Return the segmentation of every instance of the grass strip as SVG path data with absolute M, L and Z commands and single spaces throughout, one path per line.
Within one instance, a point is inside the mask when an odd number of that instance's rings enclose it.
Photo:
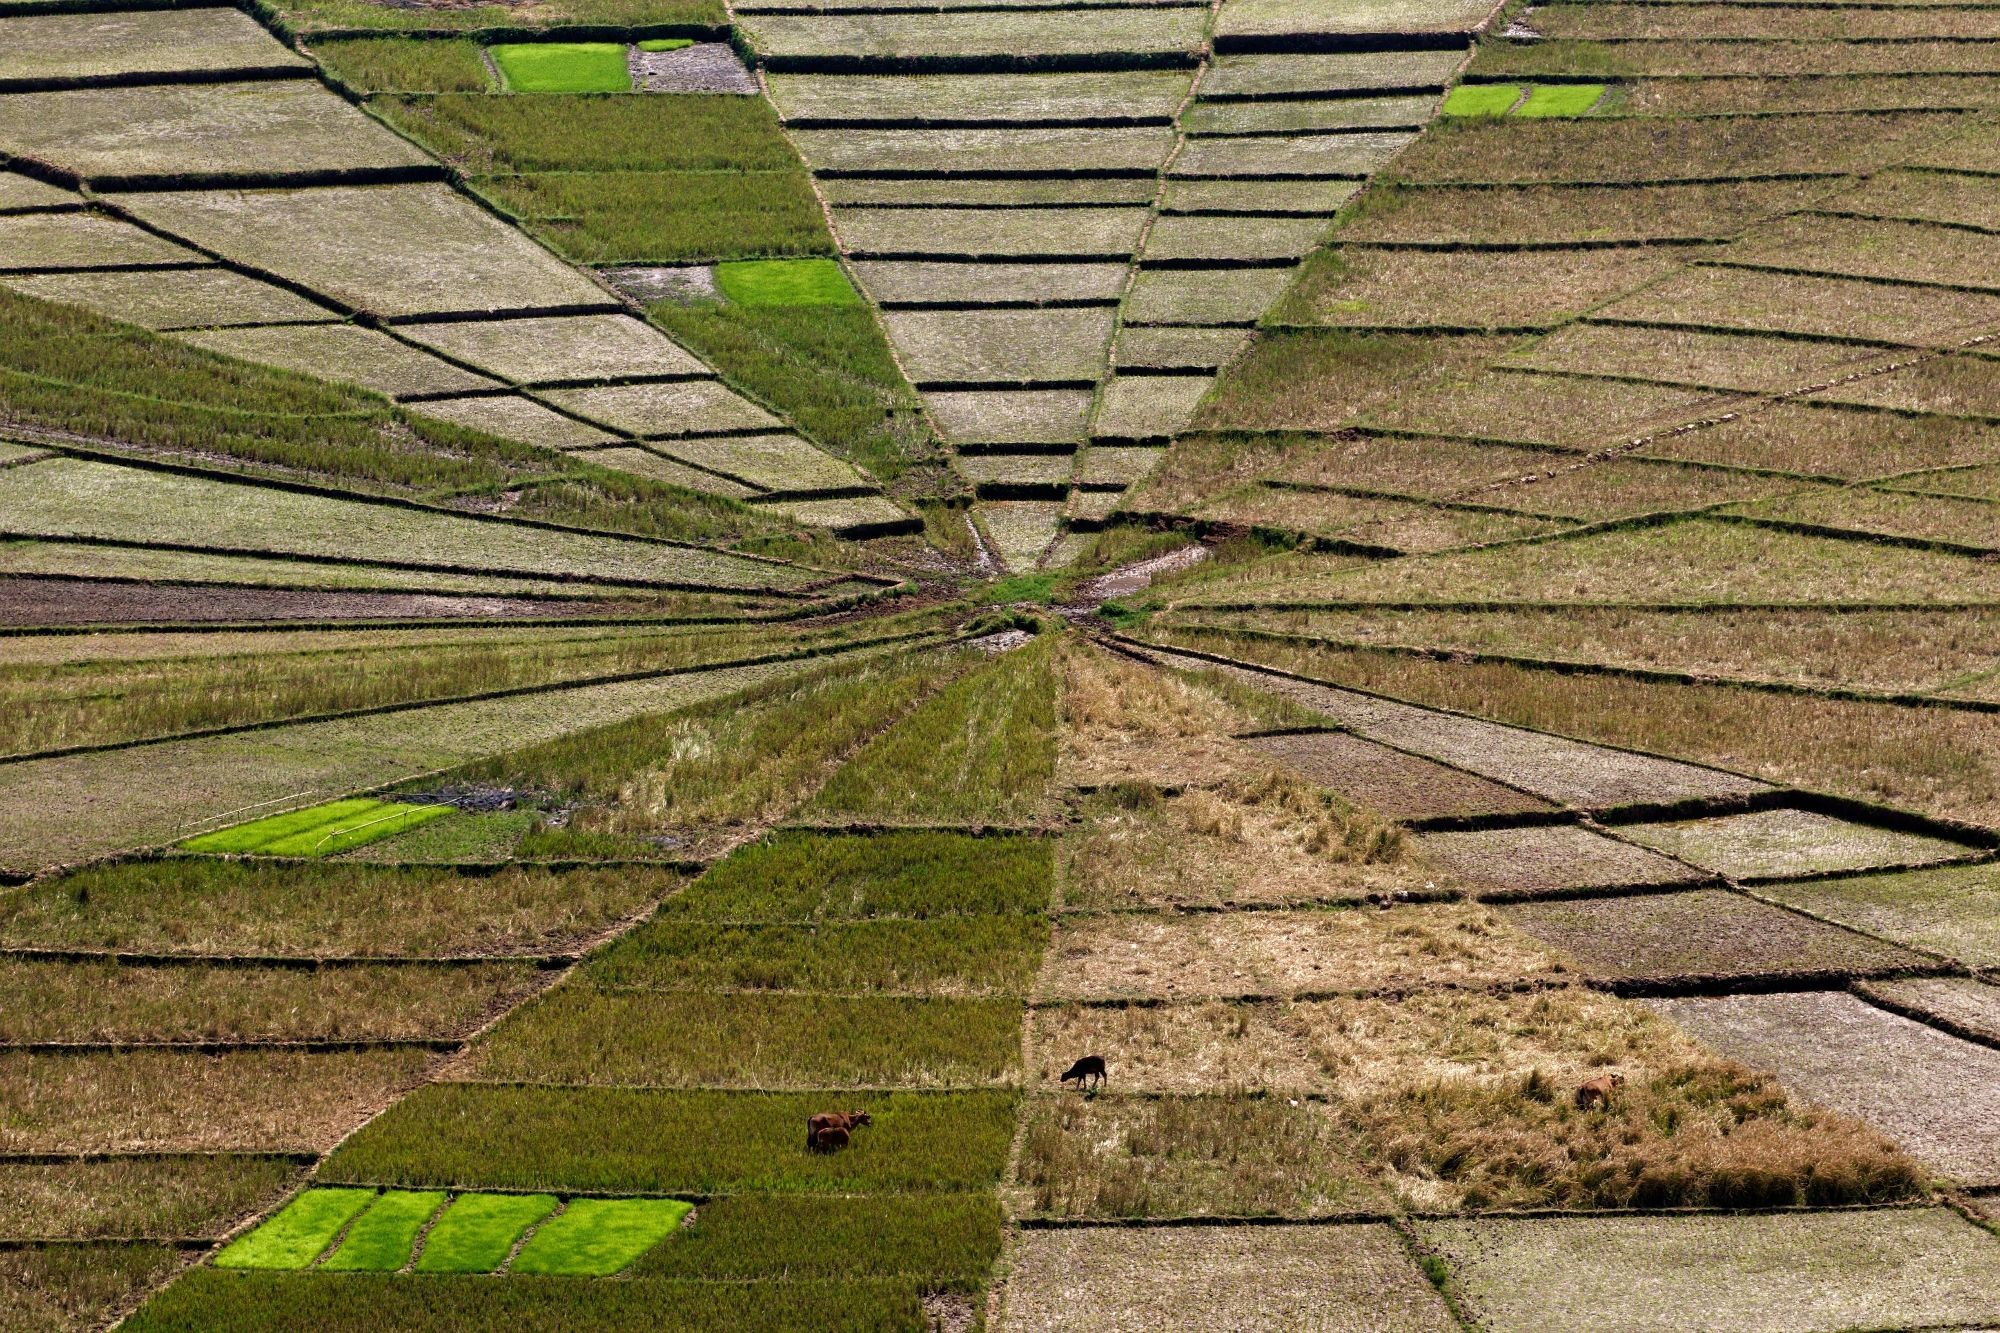
M 542 1225 L 517 1256 L 509 1272 L 542 1275 L 609 1276 L 624 1270 L 645 1253 L 674 1233 L 694 1205 L 671 1199 L 573 1199 L 563 1213 Z
M 501 1265 L 525 1230 L 555 1210 L 558 1200 L 547 1194 L 513 1195 L 469 1194 L 457 1196 L 432 1228 L 414 1268 L 420 1273 L 490 1273 Z
M 398 37 L 327 38 L 313 43 L 310 52 L 338 79 L 362 92 L 486 92 L 492 81 L 477 44 L 468 40 L 432 40 Z
M 912 831 L 866 836 L 782 832 L 742 848 L 662 906 L 662 921 L 680 916 L 708 921 L 784 921 L 815 922 L 894 917 L 921 918 L 960 914 L 1039 913 L 1048 907 L 1054 855 L 1048 840 L 1031 837 L 980 837 L 948 832 Z M 642 935 L 635 951 L 653 937 Z
M 637 1259 L 629 1276 L 732 1280 L 910 1277 L 932 1284 L 980 1282 L 1000 1251 L 1003 1220 L 997 1199 L 986 1193 L 899 1195 L 895 1197 L 827 1197 L 739 1194 L 709 1200 L 669 1245 L 659 1246 Z
M 409 1191 L 391 1190 L 379 1195 L 373 1205 L 356 1219 L 338 1249 L 321 1265 L 325 1270 L 394 1272 L 408 1263 L 418 1232 L 446 1200 L 442 1191 Z
M 272 1218 L 224 1248 L 213 1260 L 217 1268 L 300 1269 L 312 1263 L 349 1222 L 373 1202 L 376 1193 L 367 1189 L 315 1187 L 297 1196 Z

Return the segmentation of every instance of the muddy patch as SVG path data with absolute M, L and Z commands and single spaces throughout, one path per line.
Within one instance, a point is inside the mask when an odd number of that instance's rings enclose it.
M 678 266 L 624 266 L 599 270 L 599 275 L 621 295 L 641 305 L 664 301 L 687 305 L 721 301 L 713 265 L 682 265 Z
M 1110 599 L 1132 595 L 1147 588 L 1155 578 L 1190 567 L 1209 557 L 1208 549 L 1199 545 L 1191 545 L 1125 566 L 1084 582 L 1077 589 L 1078 605 L 1094 607 Z
M 727 42 L 698 42 L 672 51 L 646 52 L 635 46 L 628 48 L 628 67 L 635 91 L 671 93 L 758 94 L 758 82 Z

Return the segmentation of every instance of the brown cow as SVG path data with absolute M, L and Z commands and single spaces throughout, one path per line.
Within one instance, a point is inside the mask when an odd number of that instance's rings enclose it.
M 852 1131 L 871 1123 L 870 1113 L 863 1111 L 820 1113 L 809 1116 L 807 1148 L 817 1150 L 832 1150 L 821 1141 L 829 1131 L 838 1130 L 841 1135 L 840 1143 L 832 1146 L 843 1146 L 849 1141 Z
M 1587 1110 L 1595 1106 L 1609 1107 L 1615 1091 L 1625 1083 L 1625 1075 L 1613 1073 L 1588 1080 L 1579 1087 L 1575 1095 L 1575 1106 L 1581 1110 Z
M 845 1147 L 850 1143 L 849 1130 L 837 1125 L 825 1127 L 817 1132 L 812 1144 L 814 1150 L 824 1152 L 833 1152 Z

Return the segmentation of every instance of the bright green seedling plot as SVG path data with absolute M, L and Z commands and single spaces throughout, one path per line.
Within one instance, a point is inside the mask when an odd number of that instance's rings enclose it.
M 509 91 L 521 93 L 591 93 L 631 91 L 631 82 L 625 45 L 614 43 L 573 43 L 539 42 L 495 45 L 487 48 Z
M 300 1269 L 313 1262 L 340 1231 L 375 1198 L 374 1190 L 352 1188 L 312 1188 L 299 1196 L 263 1225 L 224 1248 L 214 1260 L 216 1267 L 250 1269 Z
M 443 1191 L 415 1191 L 389 1190 L 379 1196 L 374 1204 L 356 1220 L 337 1250 L 321 1266 L 327 1270 L 389 1272 L 400 1270 L 408 1261 L 417 1236 L 424 1223 L 435 1214 L 446 1198 Z
M 510 1272 L 542 1275 L 607 1276 L 621 1271 L 676 1230 L 693 1205 L 678 1200 L 658 1199 L 573 1199 L 565 1212 L 540 1228 L 516 1258 Z
M 685 48 L 694 44 L 691 38 L 662 38 L 644 40 L 637 43 L 638 49 L 648 53 L 668 52 Z
M 719 263 L 715 269 L 717 285 L 725 296 L 738 305 L 791 307 L 814 306 L 855 306 L 862 302 L 840 266 L 831 259 L 803 259 L 799 260 L 750 260 Z
M 1606 84 L 1566 84 L 1562 85 L 1537 85 L 1530 87 L 1526 101 L 1514 114 L 1521 117 L 1576 117 L 1589 112 L 1603 97 L 1606 91 Z
M 181 844 L 184 850 L 209 853 L 257 854 L 279 856 L 326 856 L 364 846 L 451 813 L 451 807 L 439 805 L 411 805 L 365 798 L 351 798 L 256 820 L 191 838 Z
M 1454 88 L 1443 103 L 1442 114 L 1449 117 L 1466 118 L 1506 115 L 1522 99 L 1523 87 L 1515 84 L 1481 85 L 1466 84 Z
M 557 1205 L 556 1197 L 547 1194 L 515 1195 L 472 1194 L 459 1196 L 445 1211 L 427 1237 L 425 1247 L 415 1266 L 419 1273 L 491 1273 L 503 1263 L 516 1241 L 530 1226 L 549 1215 Z

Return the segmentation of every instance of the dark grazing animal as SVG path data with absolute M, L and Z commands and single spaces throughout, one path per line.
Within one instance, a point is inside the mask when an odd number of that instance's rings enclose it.
M 821 1113 L 809 1116 L 807 1146 L 809 1150 L 831 1151 L 847 1145 L 854 1130 L 871 1123 L 871 1115 L 866 1111 Z M 829 1140 L 836 1132 L 838 1136 L 837 1142 Z
M 1095 1055 L 1089 1055 L 1079 1059 L 1059 1078 L 1059 1082 L 1076 1081 L 1080 1090 L 1084 1087 L 1087 1080 L 1093 1079 L 1101 1085 L 1106 1076 L 1106 1063 L 1103 1057 Z
M 1625 1083 L 1625 1075 L 1613 1073 L 1592 1078 L 1579 1086 L 1575 1095 L 1575 1106 L 1582 1111 L 1595 1106 L 1609 1107 L 1615 1091 Z

